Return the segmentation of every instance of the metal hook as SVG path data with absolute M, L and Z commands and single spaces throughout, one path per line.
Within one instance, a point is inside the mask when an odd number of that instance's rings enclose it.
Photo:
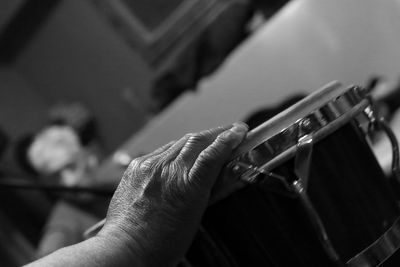
M 392 147 L 392 173 L 398 180 L 400 176 L 400 162 L 399 149 L 399 145 L 396 137 L 394 133 L 384 118 L 383 117 L 378 120 L 379 127 L 380 127 L 385 133 L 388 137 Z
M 293 190 L 297 195 L 306 211 L 308 217 L 325 251 L 331 260 L 338 266 L 343 266 L 339 256 L 334 248 L 332 243 L 328 235 L 321 219 L 319 215 L 308 196 L 307 191 L 307 187 L 309 178 L 311 163 L 313 147 L 313 137 L 311 133 L 300 138 L 297 145 L 297 150 L 295 158 L 294 172 L 298 179 L 293 182 L 292 186 Z
M 297 146 L 296 157 L 295 155 L 294 172 L 295 174 L 301 182 L 304 189 L 307 189 L 309 173 L 311 164 L 312 153 L 313 149 L 313 136 L 310 134 L 304 136 L 299 139 Z

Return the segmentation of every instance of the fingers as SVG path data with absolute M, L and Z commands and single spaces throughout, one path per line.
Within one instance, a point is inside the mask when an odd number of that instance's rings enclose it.
M 188 169 L 192 167 L 197 158 L 199 154 L 213 142 L 219 134 L 233 127 L 231 124 L 226 126 L 222 126 L 208 130 L 193 134 L 190 134 L 189 137 L 177 157 L 177 161 L 183 161 Z
M 167 144 L 142 158 L 141 162 L 147 162 L 146 169 L 153 169 L 154 167 L 151 163 L 157 165 L 161 166 L 173 161 L 188 170 L 187 183 L 192 179 L 197 183 L 204 181 L 213 184 L 223 165 L 229 158 L 232 152 L 244 138 L 248 130 L 248 126 L 243 123 L 234 123 L 233 125 L 223 126 L 200 132 L 201 133 L 188 134 L 177 141 L 173 141 Z M 156 164 L 161 162 L 163 164 Z
M 189 138 L 191 134 L 187 134 L 181 138 L 172 145 L 166 150 L 162 153 L 160 155 L 166 162 L 169 161 L 173 161 L 179 154 L 182 149 Z
M 172 141 L 162 146 L 150 153 L 133 159 L 130 163 L 127 169 L 124 174 L 124 177 L 127 173 L 129 177 L 133 175 L 132 170 L 136 168 L 138 168 L 139 165 L 144 162 L 149 162 L 146 164 L 149 164 L 154 156 L 157 156 L 161 154 L 166 151 L 174 145 L 177 141 Z
M 193 179 L 192 183 L 203 184 L 211 188 L 223 166 L 229 158 L 233 150 L 242 142 L 248 131 L 248 126 L 243 123 L 235 123 L 233 127 L 219 134 L 211 144 L 200 153 L 189 173 L 189 179 Z
M 161 147 L 157 149 L 151 153 L 139 158 L 133 160 L 128 168 L 127 172 L 131 176 L 133 175 L 132 170 L 133 169 L 142 174 L 148 174 L 154 172 L 161 171 L 155 167 L 161 167 L 161 164 L 165 164 L 172 161 L 170 158 L 174 159 L 179 153 L 182 148 L 188 139 L 188 135 L 186 135 L 177 141 L 172 141 Z

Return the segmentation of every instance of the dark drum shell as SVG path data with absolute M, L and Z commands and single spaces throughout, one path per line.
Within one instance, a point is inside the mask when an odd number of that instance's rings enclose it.
M 281 184 L 272 178 L 264 178 L 261 183 L 249 185 L 208 208 L 203 218 L 201 227 L 186 257 L 186 263 L 190 266 L 305 266 L 333 266 L 323 249 L 298 198 L 290 194 L 285 194 Z M 374 155 L 359 128 L 350 122 L 314 145 L 307 193 L 322 221 L 335 249 L 344 263 L 379 238 L 395 221 L 400 214 L 394 194 Z M 293 171 L 293 157 L 272 171 L 289 179 L 295 179 Z

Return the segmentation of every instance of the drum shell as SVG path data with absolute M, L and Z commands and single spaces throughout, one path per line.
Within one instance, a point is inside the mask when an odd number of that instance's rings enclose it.
M 322 247 L 299 199 L 287 192 L 280 182 L 271 178 L 266 178 L 256 185 L 250 185 L 238 191 L 207 209 L 202 221 L 202 227 L 187 255 L 188 261 L 195 266 L 333 266 Z M 314 145 L 310 174 L 307 192 L 326 229 L 334 247 L 344 263 L 371 244 L 387 230 L 400 214 L 393 191 L 375 158 L 361 131 L 351 122 Z M 291 159 L 274 170 L 274 172 L 286 177 L 288 181 L 296 179 L 293 170 L 295 160 Z

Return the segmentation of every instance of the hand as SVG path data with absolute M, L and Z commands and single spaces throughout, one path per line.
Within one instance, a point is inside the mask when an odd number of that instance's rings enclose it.
M 232 152 L 244 138 L 247 132 L 247 126 L 241 123 L 236 123 L 230 126 L 216 128 L 198 133 L 188 134 L 179 140 L 170 143 L 145 156 L 133 160 L 123 176 L 110 204 L 105 225 L 98 236 L 110 241 L 126 250 L 132 257 L 134 266 L 174 266 L 184 255 L 190 245 L 199 225 L 203 213 L 207 206 L 212 188 L 223 166 L 229 158 Z

